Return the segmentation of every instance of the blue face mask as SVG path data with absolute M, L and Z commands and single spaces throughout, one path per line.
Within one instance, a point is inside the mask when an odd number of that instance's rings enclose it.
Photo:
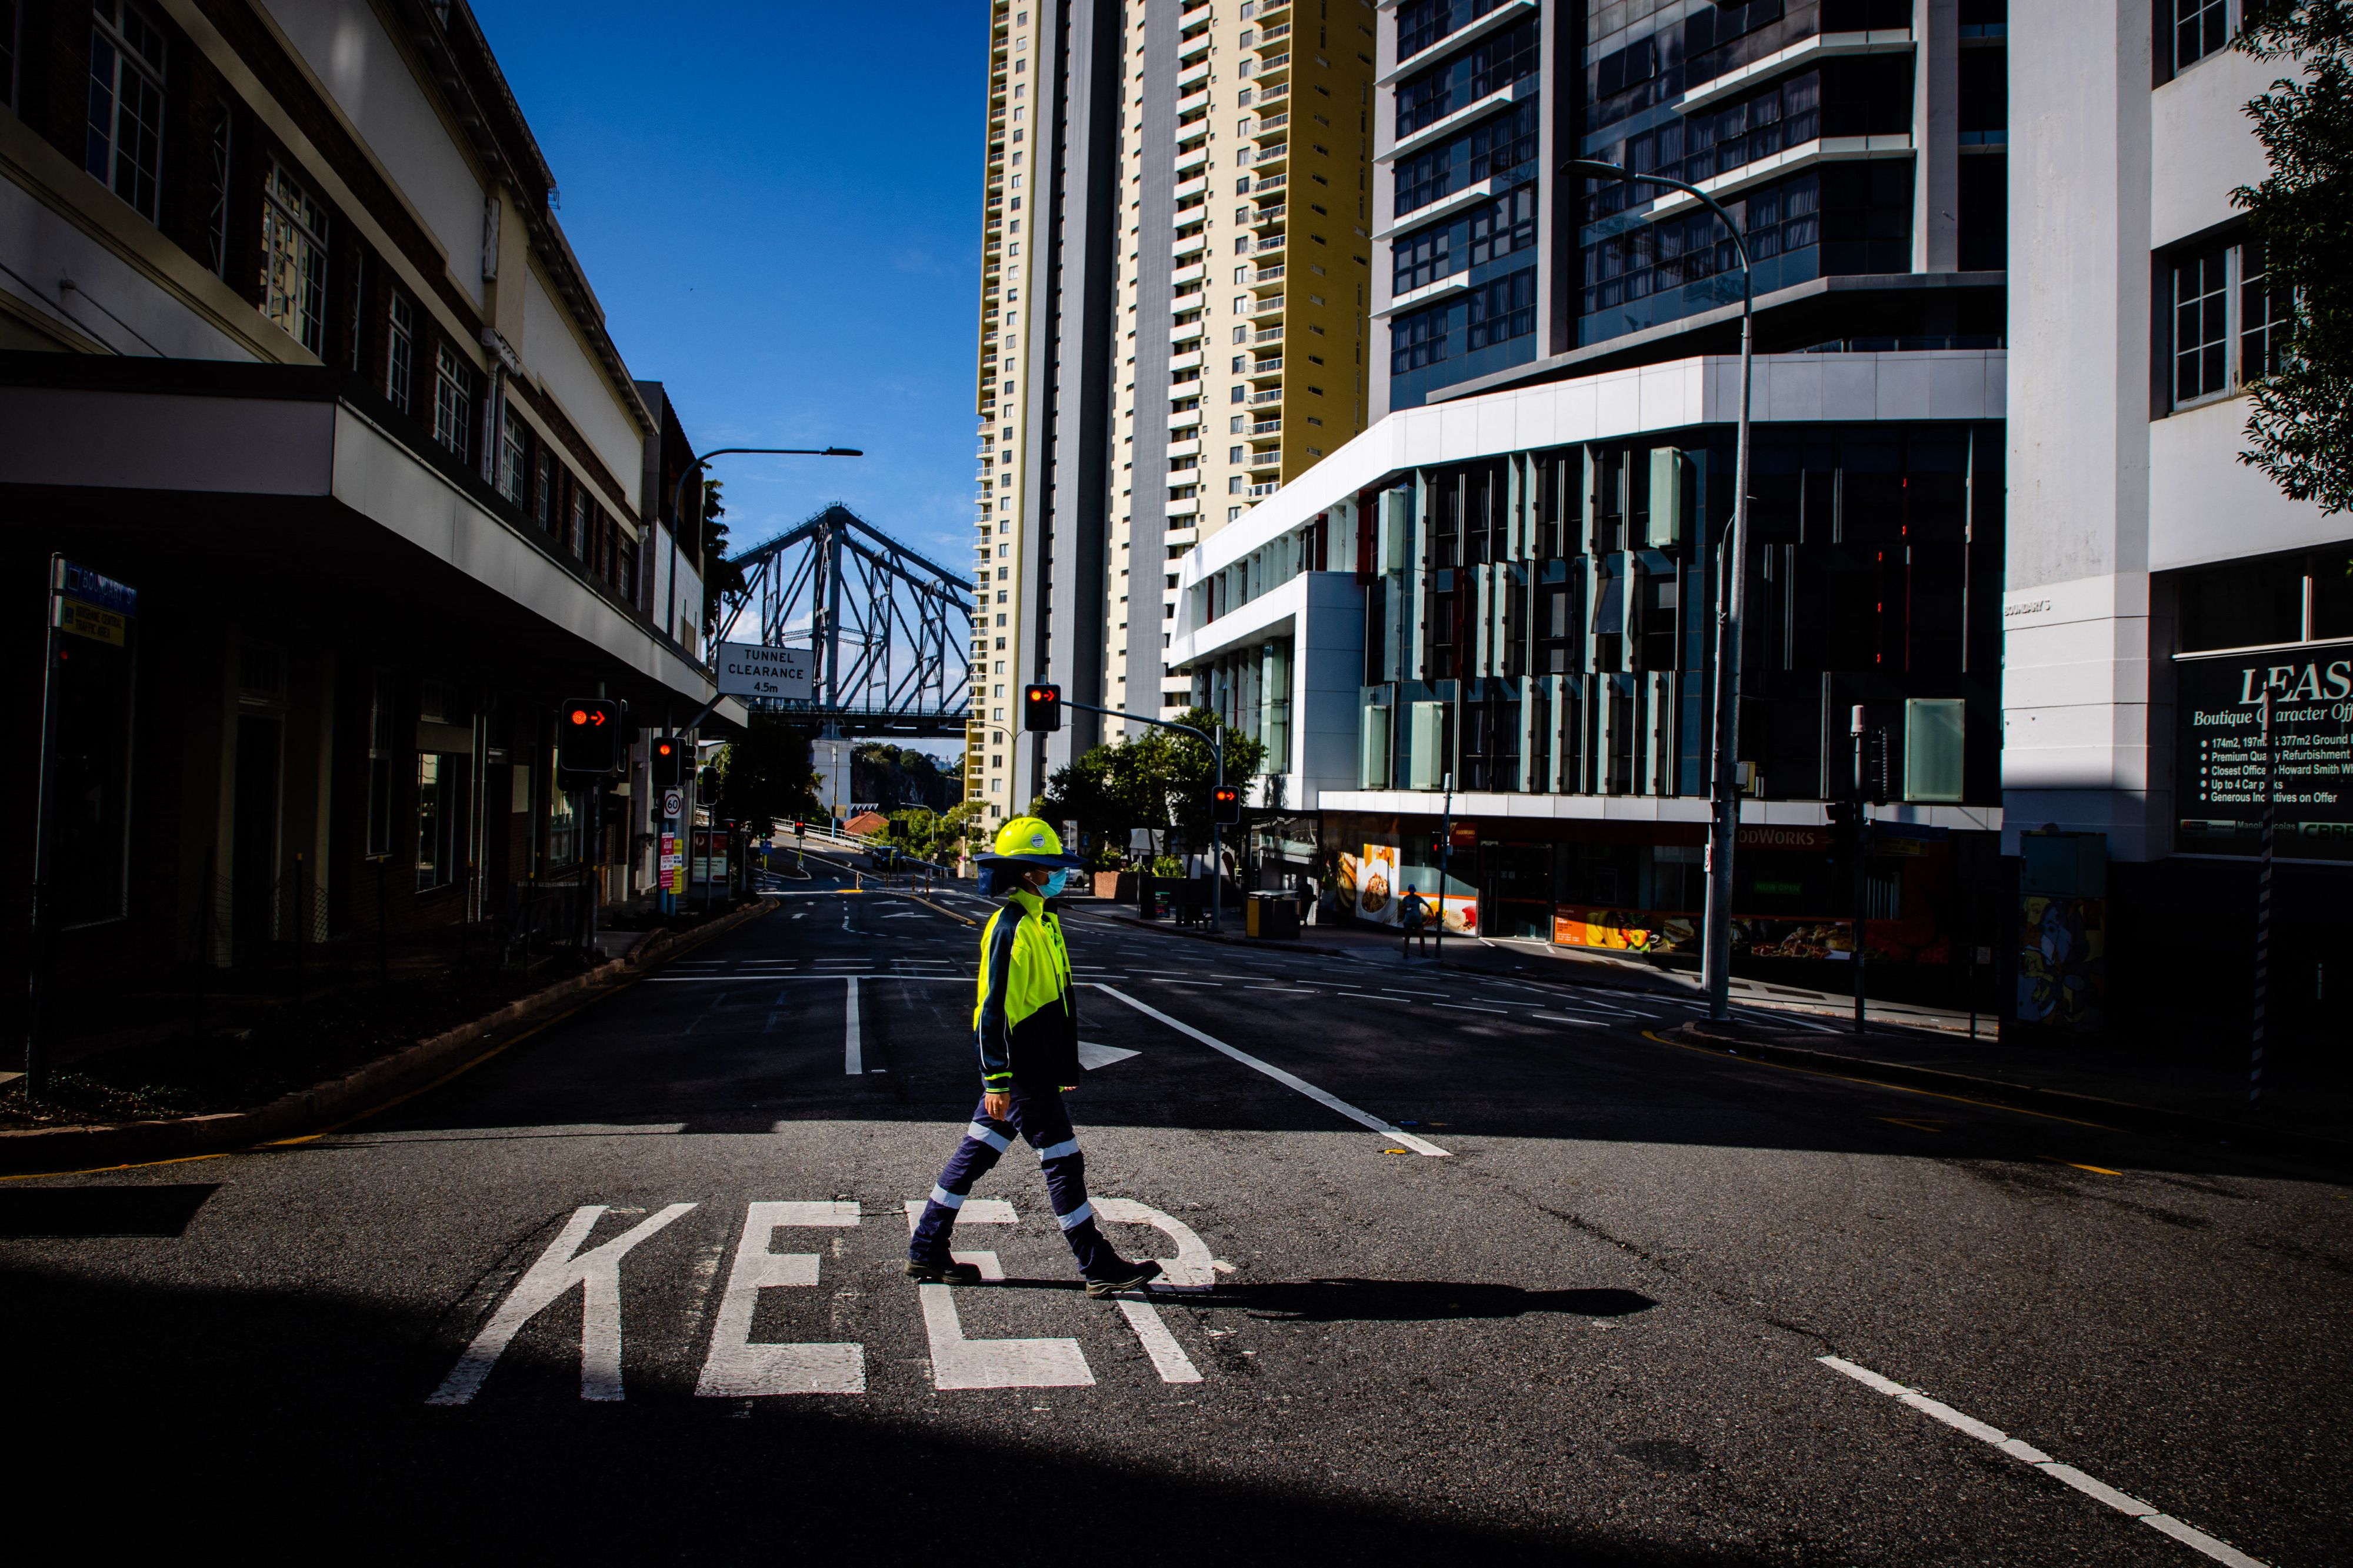
M 1070 874 L 1068 868 L 1057 868 L 1042 886 L 1038 889 L 1039 895 L 1043 899 L 1051 899 L 1060 895 L 1067 884 Z

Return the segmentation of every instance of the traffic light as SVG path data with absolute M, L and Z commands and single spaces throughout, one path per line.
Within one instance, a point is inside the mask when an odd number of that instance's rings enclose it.
M 678 737 L 670 734 L 655 737 L 650 747 L 651 782 L 657 787 L 676 786 L 682 783 L 684 777 L 683 745 Z
M 1050 684 L 1034 684 L 1024 687 L 1023 694 L 1023 717 L 1025 731 L 1032 732 L 1059 731 L 1061 727 L 1061 694 L 1059 686 Z
M 562 773 L 604 775 L 615 771 L 623 728 L 624 704 L 605 699 L 577 699 L 563 702 L 558 712 L 558 767 Z
M 1236 785 L 1217 785 L 1212 792 L 1212 820 L 1221 826 L 1239 824 L 1240 812 L 1240 792 Z

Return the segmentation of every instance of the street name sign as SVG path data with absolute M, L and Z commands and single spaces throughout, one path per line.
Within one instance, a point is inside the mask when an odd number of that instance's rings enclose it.
M 791 701 L 808 701 L 814 694 L 812 649 L 722 642 L 718 648 L 718 690 L 723 695 Z

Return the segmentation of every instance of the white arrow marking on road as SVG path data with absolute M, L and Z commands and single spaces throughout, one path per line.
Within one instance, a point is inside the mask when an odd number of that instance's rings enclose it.
M 1118 1198 L 1095 1198 L 1094 1206 L 1099 1218 L 1107 1222 L 1151 1225 L 1176 1242 L 1177 1258 L 1160 1260 L 1166 1282 L 1178 1287 L 1207 1287 L 1214 1281 L 1214 1258 L 1196 1233 L 1172 1216 L 1136 1201 Z M 1198 1383 L 1204 1380 L 1150 1302 L 1121 1299 L 1118 1304 L 1162 1380 L 1168 1383 Z
M 575 1257 L 608 1205 L 583 1205 L 515 1286 L 427 1403 L 459 1405 L 470 1401 L 512 1339 L 528 1321 L 578 1285 L 583 1290 L 581 1397 L 586 1400 L 622 1400 L 619 1264 L 628 1252 L 697 1205 L 678 1202 L 598 1247 Z
M 845 1073 L 850 1076 L 861 1075 L 863 1071 L 860 1014 L 859 982 L 855 976 L 848 979 L 845 1045 Z
M 1096 1381 L 1076 1340 L 1057 1338 L 965 1340 L 950 1285 L 921 1284 L 917 1287 L 928 1337 L 935 1387 L 942 1390 L 1092 1385 Z M 1002 1200 L 970 1200 L 959 1212 L 959 1223 L 1017 1223 L 1011 1205 Z M 982 1267 L 984 1277 L 1003 1278 L 995 1255 L 951 1254 L 955 1258 Z M 924 1200 L 907 1200 L 911 1231 L 923 1212 Z
M 1227 1044 L 1109 985 L 1096 983 L 1096 988 L 1240 1063 L 1264 1074 L 1368 1129 L 1378 1131 L 1419 1153 L 1430 1156 L 1450 1157 L 1450 1152 L 1423 1140 L 1349 1104 L 1294 1075 Z
M 751 1203 L 732 1267 L 696 1392 L 702 1397 L 744 1398 L 802 1394 L 864 1394 L 863 1347 L 856 1343 L 788 1343 L 751 1342 L 750 1336 L 760 1291 L 765 1289 L 816 1285 L 818 1281 L 819 1254 L 771 1252 L 774 1232 L 788 1226 L 855 1226 L 860 1221 L 857 1203 L 841 1201 Z
M 2265 1564 L 2233 1547 L 2100 1481 L 2075 1468 L 2059 1462 L 2027 1443 L 1870 1370 L 1831 1354 L 1815 1358 L 1825 1365 L 2031 1466 L 2060 1481 L 2188 1545 L 2210 1558 L 2233 1568 L 2265 1568 Z
M 1077 1045 L 1077 1053 L 1082 1068 L 1085 1069 L 1099 1068 L 1141 1054 L 1134 1049 L 1113 1047 L 1095 1042 L 1081 1040 Z

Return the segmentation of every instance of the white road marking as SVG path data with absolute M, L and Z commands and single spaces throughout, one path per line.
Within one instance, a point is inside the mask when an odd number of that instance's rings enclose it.
M 1440 1003 L 1431 1004 L 1435 1007 L 1451 1010 L 1464 1010 L 1507 1016 L 1507 1009 L 1497 1007 L 1466 1004 Z
M 2060 1463 L 2029 1444 L 1868 1369 L 1832 1354 L 1816 1358 L 1823 1364 L 2033 1467 L 2058 1480 L 2179 1541 L 2215 1561 L 2237 1568 L 2266 1568 L 2260 1561 L 2066 1464 Z
M 847 979 L 847 991 L 845 1037 L 845 1075 L 857 1076 L 863 1073 L 862 1049 L 860 1012 L 859 982 L 857 976 Z
M 1076 1339 L 965 1340 L 950 1285 L 927 1283 L 917 1286 L 931 1355 L 934 1384 L 939 1390 L 1092 1385 L 1096 1382 Z M 968 1200 L 958 1212 L 957 1223 L 1018 1223 L 1011 1204 L 1003 1200 Z M 980 1267 L 984 1279 L 1004 1279 L 995 1253 L 952 1252 L 953 1258 Z M 912 1232 L 923 1209 L 925 1200 L 905 1200 Z
M 530 1319 L 576 1287 L 582 1289 L 581 1397 L 586 1400 L 622 1400 L 619 1265 L 628 1252 L 696 1206 L 694 1203 L 677 1203 L 645 1219 L 619 1236 L 585 1253 L 578 1251 L 609 1205 L 596 1205 L 580 1206 L 542 1255 L 520 1279 L 427 1403 L 448 1406 L 470 1402 L 512 1338 Z
M 1202 1375 L 1190 1361 L 1151 1302 L 1122 1299 L 1116 1302 L 1163 1382 L 1174 1384 L 1197 1384 L 1203 1381 Z
M 864 1394 L 863 1346 L 856 1343 L 797 1343 L 754 1342 L 749 1338 L 760 1292 L 765 1289 L 815 1286 L 818 1281 L 819 1254 L 776 1252 L 769 1249 L 776 1229 L 798 1226 L 853 1226 L 860 1222 L 856 1202 L 818 1201 L 814 1202 L 753 1202 L 749 1206 L 696 1391 L 701 1397 L 747 1398 L 804 1394 Z
M 1229 1045 L 1142 1002 L 1112 986 L 1094 983 L 1099 990 L 1239 1062 L 1266 1075 L 1366 1128 L 1384 1134 L 1421 1154 L 1446 1157 L 1451 1152 L 1405 1131 L 1344 1101 L 1296 1076 Z
M 1099 1068 L 1140 1055 L 1136 1050 L 1108 1046 L 1095 1042 L 1081 1040 L 1077 1045 L 1077 1053 L 1082 1068 L 1085 1069 Z
M 1528 1015 L 1533 1018 L 1552 1022 L 1576 1024 L 1583 1026 L 1609 1028 L 1616 1026 L 1614 1021 L 1580 1016 L 1569 1016 L 1552 1014 L 1539 1011 Z

